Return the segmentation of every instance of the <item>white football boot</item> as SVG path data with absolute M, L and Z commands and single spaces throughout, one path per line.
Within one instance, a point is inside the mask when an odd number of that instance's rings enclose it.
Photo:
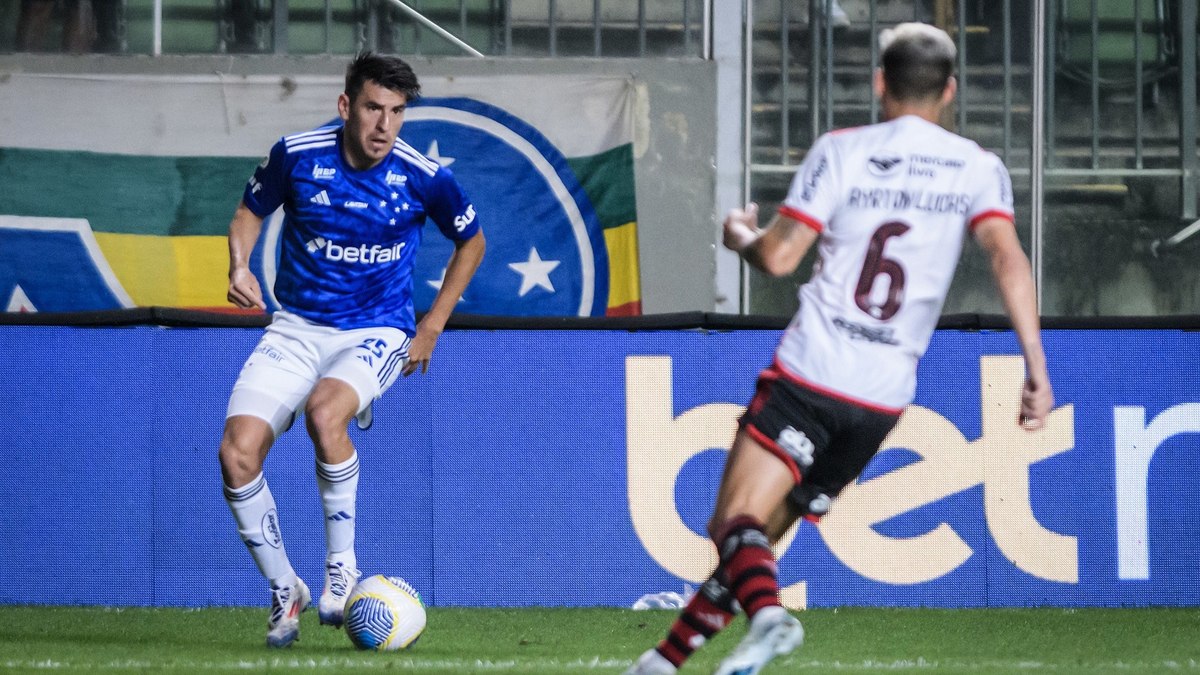
M 677 674 L 677 668 L 653 647 L 640 656 L 623 675 L 673 675 Z
M 324 590 L 319 600 L 318 609 L 320 624 L 340 628 L 344 620 L 344 608 L 351 591 L 362 573 L 357 570 L 347 567 L 342 561 L 336 562 L 327 562 Z
M 800 622 L 781 606 L 770 606 L 760 610 L 751 622 L 748 633 L 729 656 L 720 665 L 716 671 L 716 675 L 753 675 L 760 672 L 763 667 L 775 657 L 791 652 L 803 643 L 804 632 Z
M 299 620 L 301 613 L 307 609 L 311 601 L 310 591 L 302 580 L 297 579 L 294 586 L 271 587 L 272 601 L 268 622 L 267 645 L 276 648 L 289 647 L 299 636 Z

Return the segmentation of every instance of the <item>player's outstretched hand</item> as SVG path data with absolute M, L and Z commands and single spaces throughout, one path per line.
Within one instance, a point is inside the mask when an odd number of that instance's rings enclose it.
M 723 227 L 724 232 L 723 243 L 726 248 L 739 253 L 760 237 L 761 231 L 758 227 L 758 204 L 751 202 L 743 209 L 731 209 L 724 220 Z
M 248 268 L 238 268 L 230 272 L 230 281 L 227 296 L 228 301 L 243 309 L 257 308 L 264 311 L 266 309 L 261 289 L 256 277 Z
M 1021 401 L 1021 409 L 1019 421 L 1022 427 L 1028 430 L 1036 430 L 1042 428 L 1054 404 L 1053 393 L 1048 378 L 1040 377 L 1036 378 L 1028 377 L 1025 382 L 1022 392 Z

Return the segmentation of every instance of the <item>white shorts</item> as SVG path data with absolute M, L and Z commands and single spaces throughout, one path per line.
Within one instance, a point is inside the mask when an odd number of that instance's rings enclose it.
M 295 411 L 303 405 L 318 380 L 325 378 L 339 379 L 350 385 L 359 395 L 359 413 L 389 388 L 409 361 L 408 352 L 410 340 L 403 331 L 388 326 L 345 330 L 314 324 L 294 314 L 278 311 L 254 350 L 243 366 L 229 400 L 226 417 L 249 415 L 266 420 L 278 435 L 287 425 Z

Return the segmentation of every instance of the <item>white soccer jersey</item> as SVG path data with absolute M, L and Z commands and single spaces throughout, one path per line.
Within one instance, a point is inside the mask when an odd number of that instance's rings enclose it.
M 802 383 L 833 396 L 879 410 L 898 412 L 914 398 L 917 361 L 926 349 L 936 325 L 961 252 L 966 230 L 987 217 L 1014 218 L 1009 174 L 998 157 L 974 143 L 916 116 L 905 116 L 884 123 L 834 132 L 818 138 L 796 175 L 779 213 L 803 222 L 820 233 L 819 260 L 811 278 L 799 291 L 800 308 L 784 334 L 775 356 L 778 366 Z

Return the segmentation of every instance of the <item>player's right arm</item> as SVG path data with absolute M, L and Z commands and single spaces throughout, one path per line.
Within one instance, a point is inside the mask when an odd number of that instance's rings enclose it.
M 1006 217 L 992 216 L 977 222 L 974 227 L 975 237 L 990 258 L 993 276 L 1023 353 L 1026 367 L 1026 379 L 1022 393 L 1020 423 L 1028 429 L 1041 428 L 1053 405 L 1054 400 L 1040 334 L 1040 323 L 1030 262 L 1021 247 L 1013 222 Z
M 250 257 L 261 231 L 264 220 L 282 204 L 287 190 L 287 168 L 286 139 L 281 138 L 273 146 L 267 157 L 258 165 L 246 185 L 230 225 L 228 241 L 230 261 L 229 266 L 229 285 L 227 295 L 228 301 L 244 309 L 258 308 L 264 312 L 266 308 L 261 287 L 249 267 Z
M 758 228 L 758 204 L 750 203 L 743 209 L 731 209 L 723 224 L 724 231 L 723 242 L 726 248 L 736 252 L 753 267 L 775 277 L 785 276 L 794 272 L 818 236 L 818 232 L 809 225 L 781 213 L 776 215 L 766 229 Z
M 793 178 L 788 193 L 776 214 L 765 229 L 758 228 L 758 206 L 752 202 L 743 209 L 732 209 L 725 218 L 723 242 L 726 247 L 736 252 L 753 267 L 772 276 L 781 277 L 793 273 L 818 237 L 834 211 L 837 201 L 838 190 L 836 174 L 839 161 L 830 134 L 825 134 L 815 142 Z
M 249 266 L 251 254 L 261 232 L 263 219 L 248 208 L 243 200 L 238 205 L 230 225 L 228 241 L 229 253 L 229 282 L 227 300 L 243 309 L 257 308 L 266 311 L 261 288 Z

